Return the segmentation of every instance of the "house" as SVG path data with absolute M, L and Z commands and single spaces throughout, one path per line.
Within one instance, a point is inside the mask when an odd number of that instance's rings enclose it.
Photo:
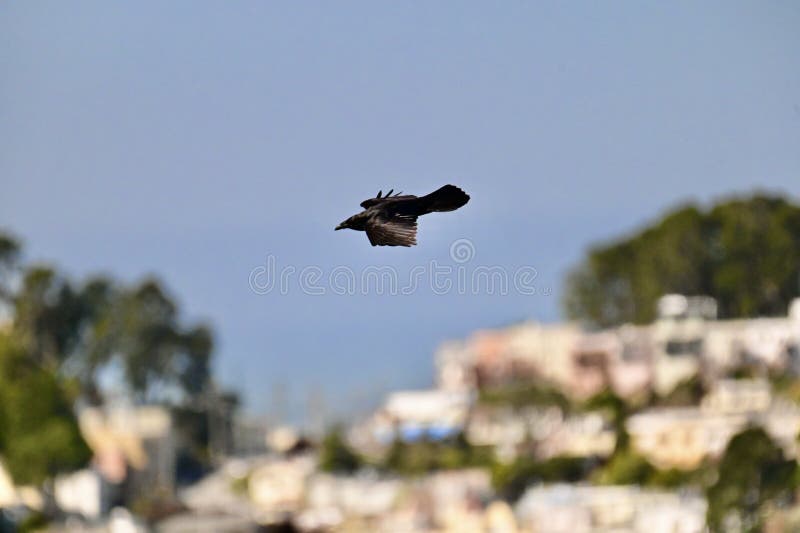
M 789 457 L 796 457 L 798 452 L 797 436 L 800 431 L 800 408 L 789 402 L 769 401 L 763 389 L 764 384 L 756 380 L 739 382 L 724 381 L 705 397 L 700 407 L 668 408 L 656 408 L 637 413 L 629 418 L 626 425 L 633 447 L 658 467 L 690 469 L 698 467 L 706 457 L 717 458 L 723 453 L 729 441 L 733 436 L 751 425 L 761 426 Z
M 462 431 L 465 425 L 469 411 L 474 401 L 474 394 L 467 391 L 449 391 L 432 389 L 434 390 L 404 391 L 392 393 L 388 396 L 382 411 L 394 428 L 395 436 L 407 441 L 413 441 L 423 438 L 427 438 L 435 440 L 452 436 Z
M 529 321 L 496 330 L 484 330 L 476 332 L 464 341 L 448 341 L 438 349 L 435 356 L 437 387 L 449 390 L 459 390 L 501 385 L 511 382 L 534 379 L 540 379 L 557 384 L 569 383 L 572 371 L 571 354 L 575 342 L 581 334 L 578 324 L 545 324 Z
M 704 498 L 695 495 L 650 491 L 634 486 L 592 486 L 559 484 L 548 486 L 537 486 L 528 489 L 516 504 L 515 511 L 521 528 L 539 533 L 587 533 L 593 531 L 624 531 L 650 533 L 699 533 L 705 530 L 705 517 L 707 505 Z
M 551 433 L 537 444 L 538 455 L 545 459 L 557 456 L 586 457 L 609 457 L 614 450 L 616 443 L 616 433 L 610 421 L 600 412 L 592 412 L 584 414 L 574 415 L 565 418 L 561 424 L 556 425 Z
M 72 514 L 78 514 L 91 521 L 98 520 L 111 509 L 111 499 L 114 493 L 113 488 L 95 469 L 84 469 L 73 473 L 57 476 L 53 484 L 53 493 L 55 501 L 61 511 Z
M 769 382 L 764 379 L 722 379 L 714 382 L 710 391 L 703 399 L 701 403 L 703 410 L 713 413 L 749 413 L 764 412 L 768 410 L 772 403 L 772 394 Z
M 125 481 L 126 490 L 134 497 L 143 493 L 157 491 L 166 494 L 174 494 L 176 454 L 175 438 L 171 416 L 165 408 L 158 406 L 141 406 L 143 407 L 95 408 L 84 408 L 77 417 L 82 435 L 94 454 L 94 467 L 109 483 L 119 484 Z
M 458 531 L 461 524 L 475 523 L 479 528 L 483 520 L 483 503 L 492 493 L 490 474 L 484 469 L 462 469 L 464 470 L 445 471 L 432 474 L 425 479 L 425 490 L 430 499 L 433 523 L 438 525 L 447 531 Z
M 344 516 L 373 517 L 382 515 L 390 511 L 394 505 L 402 487 L 402 482 L 396 479 L 386 479 L 373 476 L 363 476 L 349 477 L 318 473 L 309 478 L 306 500 L 306 504 L 308 508 L 321 510 L 335 508 Z
M 282 458 L 270 459 L 257 466 L 251 471 L 248 481 L 248 493 L 251 501 L 263 512 L 278 515 L 284 513 L 297 512 L 303 505 L 308 478 L 313 472 L 316 466 L 316 461 L 311 454 L 302 454 Z
M 670 392 L 675 386 L 700 372 L 702 368 L 704 341 L 707 323 L 716 319 L 716 303 L 712 298 L 700 296 L 690 297 L 673 294 L 664 296 L 658 300 L 658 318 L 652 325 L 651 331 L 654 351 L 654 389 L 660 394 L 664 395 Z
M 531 418 L 537 416 L 533 409 L 528 409 L 523 412 L 518 412 L 509 407 L 477 406 L 471 412 L 465 432 L 466 440 L 474 446 L 493 446 L 499 458 L 510 461 L 516 457 L 518 449 L 529 438 L 531 431 Z M 558 411 L 557 415 L 560 421 L 561 417 L 560 409 L 553 408 Z
M 747 414 L 719 414 L 705 413 L 698 407 L 686 407 L 684 408 L 666 408 L 650 409 L 634 415 L 628 419 L 626 427 L 631 439 L 632 447 L 659 468 L 669 468 L 692 469 L 698 467 L 706 457 L 717 457 L 721 455 L 731 437 L 740 431 L 747 425 L 749 419 Z

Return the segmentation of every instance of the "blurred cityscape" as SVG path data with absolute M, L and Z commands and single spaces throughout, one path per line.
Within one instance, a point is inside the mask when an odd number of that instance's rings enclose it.
M 800 533 L 800 53 L 800 2 L 348 2 L 57 2 L 0 1 L 0 533 L 361 533 Z M 333 230 L 364 199 L 389 190 L 422 195 L 447 184 L 461 188 L 472 199 L 456 212 L 423 217 L 415 247 L 371 246 L 374 235 Z M 408 218 L 401 229 L 388 218 L 377 232 L 409 234 Z
M 45 527 L 50 531 L 172 532 L 275 531 L 434 531 L 563 532 L 600 531 L 696 532 L 708 529 L 787 531 L 800 529 L 800 506 L 795 505 L 800 405 L 800 298 L 792 301 L 784 317 L 719 320 L 714 298 L 668 294 L 658 300 L 653 323 L 590 330 L 570 322 L 551 324 L 524 322 L 499 329 L 476 331 L 465 339 L 444 342 L 432 357 L 437 382 L 432 389 L 391 392 L 381 407 L 366 418 L 329 428 L 324 435 L 303 434 L 298 429 L 239 414 L 234 394 L 205 389 L 202 395 L 181 394 L 195 404 L 160 401 L 77 401 L 77 428 L 89 452 L 75 461 L 47 442 L 44 451 L 9 452 L 0 468 L 0 504 L 4 528 L 25 530 Z M 17 426 L 27 439 L 69 439 L 69 430 L 51 427 L 49 434 L 33 432 L 21 421 L 41 409 L 43 391 L 36 391 L 16 413 L 3 410 L 3 439 L 9 443 Z M 18 378 L 31 369 L 10 369 L 13 348 L 8 347 L 20 323 L 5 321 L 2 379 Z M 43 459 L 43 476 L 26 470 L 25 462 Z M 205 446 L 205 458 L 189 453 L 199 442 Z M 15 402 L 7 389 L 4 401 Z

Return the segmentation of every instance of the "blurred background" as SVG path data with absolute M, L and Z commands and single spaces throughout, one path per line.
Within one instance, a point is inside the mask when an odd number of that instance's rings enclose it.
M 797 458 L 800 412 L 800 8 L 795 2 L 552 3 L 328 3 L 188 2 L 3 2 L 0 13 L 0 531 L 546 531 L 800 531 Z M 458 212 L 424 217 L 414 248 L 372 248 L 362 233 L 332 231 L 380 189 L 424 195 L 449 182 L 466 190 L 472 201 Z M 404 285 L 420 267 L 425 273 L 413 290 L 379 290 L 363 274 L 378 268 Z M 435 266 L 451 269 L 453 286 L 443 291 L 427 276 Z M 334 272 L 353 273 L 355 290 L 336 291 Z M 309 290 L 300 273 L 320 271 L 319 290 Z M 515 272 L 532 272 L 533 290 L 521 290 Z M 459 268 L 470 276 L 470 290 L 457 290 Z M 260 290 L 283 272 L 287 287 Z M 468 243 L 468 258 L 457 256 L 455 243 Z

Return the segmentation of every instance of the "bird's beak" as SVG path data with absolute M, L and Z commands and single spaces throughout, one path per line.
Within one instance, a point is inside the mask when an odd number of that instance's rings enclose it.
M 345 229 L 344 223 L 341 223 L 335 227 L 335 231 L 338 230 Z

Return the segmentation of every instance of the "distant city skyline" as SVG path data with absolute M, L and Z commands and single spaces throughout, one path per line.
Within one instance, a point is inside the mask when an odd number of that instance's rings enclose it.
M 75 277 L 109 271 L 131 282 L 153 273 L 166 283 L 191 319 L 207 319 L 216 329 L 216 368 L 223 385 L 240 389 L 250 411 L 265 414 L 282 402 L 286 417 L 300 419 L 308 403 L 324 404 L 330 418 L 371 409 L 384 391 L 427 386 L 433 379 L 432 353 L 441 341 L 522 319 L 558 321 L 562 278 L 589 245 L 629 233 L 679 203 L 763 190 L 798 198 L 800 190 L 800 7 L 795 2 L 717 3 L 520 4 L 440 3 L 319 5 L 191 2 L 116 4 L 97 2 L 0 4 L 0 227 L 23 240 L 26 261 L 54 262 Z M 468 266 L 498 266 L 512 274 L 522 267 L 535 268 L 537 286 L 552 288 L 547 294 L 413 291 L 409 294 L 273 292 L 261 295 L 252 289 L 251 274 L 272 256 L 283 265 L 315 265 L 327 274 L 340 265 L 359 273 L 369 266 L 389 267 L 402 274 L 433 261 L 454 267 L 451 244 L 462 239 L 474 246 Z M 456 183 L 473 198 L 461 211 L 421 219 L 419 245 L 411 249 L 373 249 L 355 232 L 333 234 L 333 227 L 381 188 L 423 194 L 444 183 Z

